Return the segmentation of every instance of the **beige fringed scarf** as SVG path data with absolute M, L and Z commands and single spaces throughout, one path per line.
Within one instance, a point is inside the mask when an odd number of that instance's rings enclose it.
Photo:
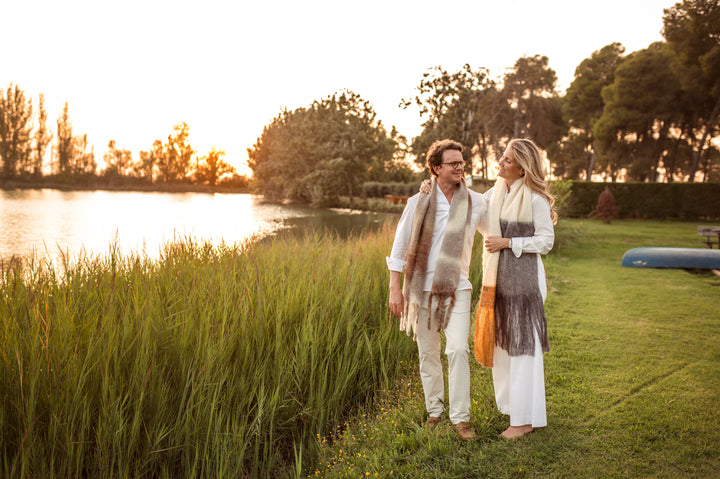
M 428 309 L 431 309 L 432 300 L 437 297 L 437 308 L 428 315 L 428 329 L 432 318 L 437 318 L 438 332 L 446 326 L 455 303 L 455 292 L 459 283 L 464 244 L 472 213 L 471 201 L 465 182 L 460 182 L 454 194 L 452 200 L 444 237 L 434 274 L 431 292 L 428 301 Z M 419 314 L 424 291 L 425 278 L 434 229 L 437 206 L 437 180 L 432 177 L 430 194 L 420 194 L 414 215 L 409 246 L 407 252 L 407 261 L 403 286 L 404 310 L 400 322 L 400 328 L 416 340 Z
M 534 331 L 538 332 L 544 351 L 548 350 L 545 315 L 537 279 L 537 259 L 535 254 L 522 255 L 517 259 L 509 248 L 495 253 L 483 249 L 483 273 L 480 303 L 476 315 L 476 328 L 474 338 L 475 358 L 485 367 L 493 367 L 493 352 L 496 343 L 511 355 L 534 354 Z M 521 180 L 514 181 L 508 192 L 505 180 L 498 177 L 488 209 L 488 235 L 508 238 L 534 236 L 532 192 Z M 498 278 L 498 269 L 502 270 L 502 278 Z

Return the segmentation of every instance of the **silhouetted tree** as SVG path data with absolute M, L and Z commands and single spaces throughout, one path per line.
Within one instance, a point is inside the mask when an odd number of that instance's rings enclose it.
M 548 57 L 535 56 L 519 58 L 512 69 L 507 73 L 501 86 L 488 77 L 487 68 L 474 70 L 467 64 L 457 73 L 450 73 L 438 66 L 423 75 L 414 98 L 402 101 L 400 106 L 406 108 L 412 104 L 419 106 L 420 116 L 426 118 L 421 134 L 412 140 L 411 150 L 420 166 L 424 166 L 424 155 L 431 143 L 441 138 L 451 138 L 463 143 L 467 172 L 478 172 L 487 178 L 489 158 L 501 156 L 506 142 L 514 136 L 530 136 L 544 149 L 560 140 L 567 129 L 562 118 L 559 98 L 555 90 L 556 76 L 554 71 L 548 67 Z
M 87 134 L 84 134 L 73 137 L 73 143 L 71 163 L 72 166 L 71 171 L 74 176 L 91 176 L 97 174 L 97 165 L 94 153 L 94 147 L 88 144 L 87 138 Z M 88 146 L 91 149 L 88 151 Z
M 679 124 L 680 116 L 677 106 L 681 97 L 680 85 L 671 67 L 672 53 L 663 42 L 656 42 L 647 48 L 630 54 L 617 66 L 613 83 L 603 89 L 604 107 L 603 113 L 593 125 L 593 133 L 598 140 L 598 161 L 609 173 L 612 178 L 616 178 L 621 168 L 625 168 L 629 179 L 656 181 L 658 177 L 658 170 L 670 144 L 670 133 L 673 126 Z
M 163 143 L 159 140 L 155 140 L 150 151 L 140 151 L 139 155 L 140 159 L 138 164 L 136 167 L 136 173 L 138 177 L 147 179 L 152 184 L 154 181 L 156 166 L 162 161 L 164 153 Z
M 405 109 L 414 104 L 418 109 L 421 118 L 425 118 L 421 134 L 412 140 L 411 149 L 419 166 L 425 168 L 425 153 L 430 145 L 438 139 L 449 138 L 455 139 L 463 145 L 467 173 L 473 172 L 474 152 L 480 157 L 480 171 L 486 173 L 488 141 L 492 141 L 495 130 L 486 131 L 486 119 L 497 116 L 497 109 L 504 107 L 502 103 L 494 103 L 488 101 L 492 93 L 497 93 L 495 82 L 489 78 L 487 69 L 483 68 L 475 70 L 467 64 L 457 72 L 451 74 L 440 66 L 436 66 L 425 73 L 416 88 L 417 93 L 414 98 L 401 100 L 400 106 Z
M 116 144 L 115 140 L 110 140 L 108 144 L 108 150 L 103 156 L 105 167 L 103 174 L 108 177 L 127 176 L 131 176 L 134 171 L 133 164 L 132 154 L 130 150 L 116 148 Z
M 481 68 L 474 70 L 467 64 L 456 73 L 450 73 L 438 66 L 425 73 L 417 88 L 418 93 L 412 100 L 402 100 L 401 107 L 406 108 L 413 103 L 419 107 L 420 117 L 426 117 L 421 134 L 413 139 L 411 150 L 419 166 L 425 168 L 425 153 L 430 145 L 438 139 L 451 138 L 463 144 L 467 173 L 476 172 L 487 178 L 489 157 L 501 154 L 501 142 L 512 134 L 508 127 L 512 112 L 505 95 L 498 88 L 496 81 L 489 78 L 487 69 Z
M 24 172 L 30 168 L 30 155 L 32 148 L 31 140 L 32 120 L 32 104 L 30 98 L 26 99 L 24 91 L 17 86 L 11 84 L 4 95 L 0 89 L 0 157 L 2 161 L 2 175 L 7 178 L 14 178 L 20 171 Z
M 720 120 L 720 2 L 716 0 L 684 0 L 664 10 L 662 33 L 675 54 L 676 61 L 672 65 L 678 77 L 683 90 L 682 107 L 687 111 L 687 138 L 693 151 L 692 158 L 688 172 L 689 181 L 694 181 L 696 172 L 701 164 L 701 156 L 709 150 L 710 139 L 718 134 L 718 124 Z
M 532 57 L 522 57 L 517 60 L 511 70 L 504 76 L 503 85 L 503 92 L 513 112 L 512 119 L 512 137 L 530 137 L 542 148 L 546 149 L 552 144 L 560 140 L 567 130 L 562 118 L 560 101 L 555 90 L 557 79 L 556 72 L 549 67 L 549 59 L 545 56 L 536 55 Z
M 38 126 L 35 132 L 35 139 L 32 162 L 32 175 L 37 178 L 42 176 L 43 160 L 44 162 L 45 153 L 53 137 L 47 126 L 47 112 L 45 108 L 44 95 L 40 93 L 39 97 L 38 108 Z
M 554 175 L 574 179 L 584 176 L 585 180 L 590 181 L 595 167 L 596 153 L 592 128 L 597 119 L 602 115 L 605 103 L 602 97 L 602 89 L 613 83 L 616 68 L 624 52 L 624 47 L 618 42 L 610 44 L 595 52 L 588 58 L 582 61 L 575 71 L 575 78 L 568 88 L 562 102 L 563 115 L 570 128 L 570 132 L 553 156 L 555 166 Z
M 245 189 L 249 188 L 250 181 L 246 175 L 240 175 L 234 172 L 231 176 L 227 176 L 220 179 L 218 183 L 220 186 L 236 188 L 237 189 Z
M 232 175 L 236 172 L 235 168 L 223 160 L 225 153 L 224 151 L 213 147 L 208 154 L 198 159 L 197 176 L 198 183 L 206 183 L 211 186 L 215 186 L 218 182 L 220 178 L 226 175 Z
M 190 170 L 192 158 L 194 152 L 189 142 L 189 126 L 184 122 L 176 124 L 173 128 L 173 133 L 169 135 L 167 143 L 163 145 L 163 153 L 158 160 L 156 164 L 158 171 L 158 180 L 162 182 L 182 182 L 186 181 Z
M 72 167 L 71 162 L 73 158 L 73 150 L 74 146 L 73 139 L 72 125 L 69 120 L 68 103 L 66 102 L 62 111 L 57 121 L 57 131 L 56 136 L 57 142 L 55 146 L 55 156 L 57 164 L 57 171 L 62 176 L 69 176 L 72 172 Z

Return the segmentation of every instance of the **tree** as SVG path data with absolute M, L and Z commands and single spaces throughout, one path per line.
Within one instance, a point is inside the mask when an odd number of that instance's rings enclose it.
M 548 149 L 548 154 L 552 159 L 553 174 L 558 177 L 570 179 L 578 179 L 582 177 L 589 181 L 595 161 L 595 154 L 594 149 L 589 142 L 589 135 L 584 132 L 571 129 L 568 135 L 560 143 Z
M 206 183 L 212 186 L 216 185 L 220 178 L 227 175 L 232 175 L 236 173 L 236 169 L 222 159 L 225 155 L 224 151 L 213 147 L 207 155 L 199 158 L 197 172 L 197 178 L 198 182 Z
M 602 90 L 605 103 L 603 114 L 594 124 L 593 133 L 599 140 L 599 158 L 606 167 L 614 164 L 608 160 L 619 160 L 612 168 L 626 168 L 629 179 L 656 181 L 658 177 L 658 170 L 667 154 L 671 139 L 671 130 L 680 120 L 677 105 L 681 97 L 680 87 L 677 78 L 670 67 L 672 53 L 663 42 L 657 42 L 644 49 L 630 54 L 617 66 L 613 83 Z M 619 149 L 622 153 L 622 157 L 617 156 L 617 141 L 624 143 Z
M 89 152 L 87 149 L 89 145 L 87 139 L 87 134 L 84 134 L 73 137 L 72 148 L 72 156 L 70 161 L 71 167 L 70 172 L 75 176 L 88 176 L 95 175 L 97 170 L 97 165 L 94 154 L 94 149 L 91 145 Z
M 188 176 L 194 151 L 189 142 L 189 126 L 184 122 L 176 124 L 173 128 L 173 133 L 168 136 L 168 141 L 164 146 L 162 155 L 157 163 L 158 173 L 158 179 L 163 182 L 182 182 L 186 181 Z
M 57 121 L 57 143 L 55 147 L 55 156 L 57 163 L 58 173 L 62 176 L 67 176 L 71 174 L 71 162 L 74 154 L 73 149 L 74 148 L 73 139 L 72 125 L 69 120 L 68 103 L 66 102 L 62 112 Z
M 253 172 L 254 188 L 271 200 L 287 198 L 311 202 L 315 204 L 332 204 L 339 194 L 348 194 L 351 202 L 360 184 L 366 179 L 371 165 L 385 164 L 393 159 L 398 140 L 389 135 L 375 113 L 370 103 L 351 91 L 345 91 L 314 102 L 310 107 L 297 109 L 293 111 L 283 110 L 264 130 L 253 147 L 248 149 L 249 165 Z
M 51 141 L 53 136 L 47 126 L 47 111 L 45 110 L 44 95 L 40 93 L 39 97 L 38 108 L 38 126 L 35 133 L 35 139 L 32 162 L 32 174 L 35 178 L 42 176 L 43 159 L 44 159 L 47 148 Z
M 478 111 L 475 117 L 478 128 L 477 150 L 479 157 L 479 173 L 484 178 L 488 178 L 489 158 L 499 159 L 504 152 L 505 145 L 502 143 L 511 138 L 512 132 L 510 127 L 513 111 L 502 90 L 494 82 L 481 91 L 478 106 Z
M 31 139 L 32 121 L 32 104 L 30 98 L 26 99 L 23 91 L 16 85 L 11 84 L 4 95 L 0 90 L 0 157 L 2 161 L 2 175 L 7 178 L 14 178 L 20 172 L 24 172 L 30 168 L 30 153 L 32 149 Z
M 54 152 L 57 168 L 57 173 L 62 177 L 66 179 L 76 178 L 80 176 L 96 175 L 97 165 L 95 158 L 93 147 L 89 145 L 86 134 L 74 136 L 72 124 L 69 119 L 69 109 L 67 101 L 57 121 L 57 141 Z
M 513 111 L 512 120 L 512 137 L 531 137 L 541 148 L 546 149 L 553 143 L 559 141 L 567 130 L 562 119 L 559 99 L 555 89 L 557 78 L 555 71 L 549 68 L 549 59 L 545 56 L 536 55 L 532 57 L 521 57 L 515 63 L 513 68 L 504 76 L 503 87 L 503 92 Z
M 466 162 L 466 171 L 470 173 L 474 171 L 474 160 L 477 155 L 480 164 L 479 171 L 486 178 L 488 156 L 493 145 L 496 145 L 503 131 L 498 120 L 504 113 L 507 117 L 507 104 L 499 94 L 495 81 L 489 78 L 487 69 L 483 68 L 473 70 L 467 63 L 459 72 L 449 73 L 439 65 L 426 72 L 416 88 L 418 92 L 414 98 L 402 101 L 400 107 L 407 108 L 414 103 L 418 107 L 420 116 L 425 118 L 421 134 L 412 140 L 411 151 L 414 155 L 419 166 L 425 167 L 425 152 L 434 141 L 445 138 L 452 138 L 463 145 Z
M 575 71 L 575 78 L 566 91 L 562 104 L 563 117 L 570 127 L 571 133 L 560 146 L 559 150 L 552 156 L 555 160 L 555 175 L 574 179 L 579 178 L 582 171 L 586 180 L 590 181 L 593 173 L 596 157 L 592 127 L 603 112 L 604 106 L 601 89 L 613 83 L 615 70 L 624 52 L 624 48 L 620 43 L 614 42 L 595 52 L 588 58 L 582 61 Z
M 710 138 L 717 134 L 717 129 L 720 118 L 720 3 L 716 0 L 684 0 L 663 11 L 663 35 L 676 56 L 676 61 L 673 66 L 679 78 L 684 92 L 683 103 L 689 111 L 689 140 L 693 148 L 692 161 L 688 172 L 690 181 L 694 181 L 703 154 L 709 151 Z
M 221 178 L 218 184 L 221 186 L 226 187 L 237 189 L 248 189 L 250 182 L 249 178 L 245 175 L 240 175 L 236 173 L 231 174 L 233 175 Z
M 131 151 L 126 149 L 117 149 L 115 140 L 110 140 L 108 144 L 108 151 L 102 156 L 106 166 L 103 173 L 106 177 L 131 176 L 133 172 L 133 163 Z
M 466 171 L 471 172 L 477 171 L 487 178 L 489 159 L 501 157 L 506 142 L 513 137 L 524 136 L 532 137 L 540 146 L 546 149 L 559 141 L 567 130 L 562 117 L 559 97 L 555 91 L 556 73 L 548 67 L 548 58 L 537 55 L 533 57 L 521 57 L 505 76 L 501 86 L 488 77 L 487 70 L 482 68 L 475 71 L 467 64 L 458 72 L 451 74 L 439 67 L 424 75 L 417 89 L 419 93 L 414 99 L 402 101 L 401 106 L 405 108 L 414 103 L 419 107 L 421 116 L 427 116 L 422 133 L 412 141 L 412 150 L 419 165 L 424 165 L 424 153 L 435 139 L 452 138 L 462 143 L 467 162 Z M 479 160 L 479 168 L 474 168 L 475 159 Z
M 415 181 L 416 174 L 407 161 L 408 146 L 406 138 L 398 133 L 397 129 L 393 126 L 388 134 L 394 149 L 392 156 L 384 155 L 377 155 L 372 158 L 369 163 L 365 179 L 366 181 L 389 182 L 398 182 L 405 183 Z
M 704 153 L 703 156 L 703 161 L 701 165 L 703 176 L 703 182 L 720 182 L 720 149 L 711 144 Z
M 308 176 L 302 180 L 306 190 L 311 193 L 311 201 L 316 204 L 331 203 L 339 192 L 347 194 L 352 205 L 355 193 L 366 179 L 372 166 L 392 162 L 398 139 L 387 133 L 382 123 L 378 120 L 370 102 L 351 91 L 345 91 L 339 94 L 335 94 L 321 101 L 315 101 L 311 108 L 314 126 L 318 130 L 317 155 L 318 162 Z M 394 127 L 391 132 L 396 135 Z
M 155 140 L 150 151 L 140 151 L 139 155 L 140 157 L 139 163 L 136 167 L 137 176 L 141 178 L 147 178 L 152 185 L 154 177 L 156 166 L 162 162 L 164 153 L 164 149 L 162 141 L 158 140 Z

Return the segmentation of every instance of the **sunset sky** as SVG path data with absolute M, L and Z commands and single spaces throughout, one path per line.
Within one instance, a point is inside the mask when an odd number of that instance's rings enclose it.
M 247 153 L 267 123 L 284 108 L 296 109 L 345 88 L 372 102 L 380 120 L 410 138 L 419 133 L 421 120 L 416 109 L 401 110 L 397 103 L 412 96 L 423 73 L 437 64 L 453 72 L 468 62 L 473 68 L 488 67 L 493 76 L 501 76 L 520 56 L 545 55 L 558 75 L 558 89 L 563 92 L 573 79 L 575 67 L 595 51 L 614 41 L 622 42 L 628 54 L 661 39 L 662 11 L 676 3 L 672 0 L 607 0 L 581 3 L 575 0 L 375 1 L 199 1 L 131 0 L 120 2 L 89 0 L 25 0 L 4 3 L 2 10 L 0 88 L 16 84 L 32 97 L 36 107 L 38 94 L 45 94 L 50 129 L 55 130 L 57 117 L 67 100 L 75 134 L 87 133 L 99 162 L 113 138 L 119 148 L 130 149 L 137 161 L 139 149 L 149 149 L 155 139 L 165 140 L 175 124 L 184 120 L 190 127 L 190 142 L 204 155 L 213 146 L 226 150 L 226 159 L 244 173 Z

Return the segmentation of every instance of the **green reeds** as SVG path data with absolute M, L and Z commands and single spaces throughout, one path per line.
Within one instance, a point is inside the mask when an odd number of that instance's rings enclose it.
M 61 273 L 52 268 L 12 267 L 2 273 L 0 292 L 0 476 L 9 477 L 250 477 L 286 474 L 299 459 L 313 461 L 317 437 L 336 431 L 356 408 L 367 403 L 379 386 L 388 387 L 400 371 L 396 365 L 415 357 L 414 343 L 400 332 L 387 307 L 387 273 L 384 259 L 391 247 L 392 231 L 386 230 L 341 241 L 330 233 L 233 246 L 214 246 L 188 239 L 166 245 L 160 259 L 122 254 L 112 247 L 106 256 L 68 262 Z

